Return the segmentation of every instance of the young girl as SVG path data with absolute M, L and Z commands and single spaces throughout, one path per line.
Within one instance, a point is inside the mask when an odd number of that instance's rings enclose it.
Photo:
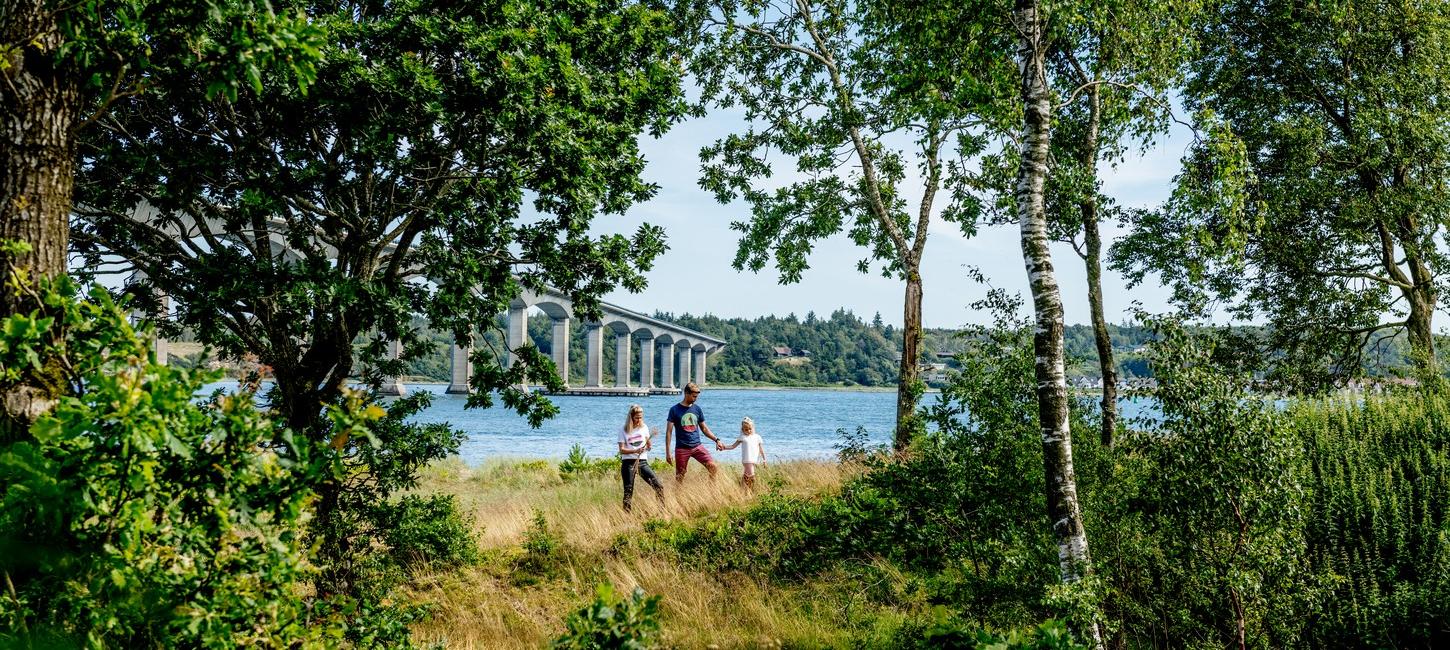
M 767 461 L 763 445 L 763 440 L 755 430 L 754 424 L 750 417 L 745 417 L 741 424 L 741 435 L 736 441 L 723 448 L 728 449 L 742 448 L 742 456 L 743 470 L 742 485 L 748 489 L 753 490 L 755 479 L 755 469 L 757 464 L 764 465 Z

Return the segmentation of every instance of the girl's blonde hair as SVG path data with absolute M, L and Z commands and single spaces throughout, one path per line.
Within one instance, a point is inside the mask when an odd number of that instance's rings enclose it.
M 624 431 L 630 431 L 633 420 L 633 414 L 638 411 L 642 417 L 643 413 L 642 405 L 637 404 L 631 404 L 628 409 L 624 426 Z
M 749 417 L 745 417 L 742 419 L 741 426 L 742 430 L 748 429 L 751 433 L 755 433 L 755 428 L 753 420 Z

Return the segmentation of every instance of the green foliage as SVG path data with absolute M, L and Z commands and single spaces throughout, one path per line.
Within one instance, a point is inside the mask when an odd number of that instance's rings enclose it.
M 1110 577 L 1119 596 L 1109 617 L 1118 619 L 1126 632 L 1155 629 L 1170 639 L 1195 639 L 1206 646 L 1236 645 L 1242 640 L 1256 647 L 1283 647 L 1301 643 L 1302 623 L 1294 614 L 1314 607 L 1318 600 L 1317 578 L 1304 572 L 1306 483 L 1301 445 L 1274 404 L 1249 393 L 1252 377 L 1218 361 L 1218 338 L 1211 334 L 1193 334 L 1172 319 L 1150 320 L 1160 336 L 1151 351 L 1158 387 L 1154 392 L 1161 414 L 1137 424 L 1140 429 L 1122 438 L 1119 460 L 1123 469 L 1093 503 L 1106 536 L 1114 539 L 1099 557 L 1131 568 Z M 1146 536 L 1146 546 L 1117 543 L 1130 534 Z M 1151 593 L 1153 585 L 1172 585 L 1172 597 Z
M 473 534 L 472 519 L 459 511 L 457 499 L 452 495 L 406 495 L 395 503 L 382 505 L 375 521 L 381 538 L 387 547 L 388 558 L 391 563 L 409 573 L 422 569 L 444 569 L 472 563 L 479 559 L 478 546 Z
M 554 531 L 550 529 L 547 521 L 542 512 L 535 512 L 531 525 L 525 532 L 522 544 L 523 555 L 515 561 L 515 580 L 525 584 L 533 577 L 547 577 L 555 574 L 560 564 L 564 550 L 563 543 Z
M 56 13 L 64 44 L 55 51 L 58 67 L 70 70 L 95 96 L 98 107 L 108 105 L 122 93 L 146 92 L 150 76 L 165 74 L 188 74 L 203 82 L 204 97 L 236 99 L 243 87 L 260 94 L 264 75 L 275 70 L 286 70 L 303 92 L 316 78 L 318 57 L 326 32 L 299 11 L 275 12 L 271 3 L 244 0 L 180 3 L 151 0 L 92 0 L 71 5 Z
M 57 288 L 40 291 L 51 318 L 14 314 L 4 319 L 0 363 L 4 375 L 39 358 L 61 359 L 70 388 L 50 413 L 34 423 L 28 436 L 0 446 L 0 565 L 7 583 L 0 601 L 1 641 L 6 645 L 49 640 L 92 647 L 184 647 L 289 646 L 307 643 L 323 628 L 305 626 L 307 610 L 296 589 L 308 575 L 306 546 L 299 541 L 314 478 L 321 469 L 306 446 L 294 445 L 290 434 L 257 409 L 250 394 L 224 395 L 197 401 L 196 395 L 216 374 L 151 364 L 145 334 L 129 326 L 126 311 L 99 289 L 78 301 L 64 279 Z
M 565 622 L 567 632 L 552 643 L 551 647 L 560 650 L 645 650 L 657 647 L 660 631 L 659 596 L 648 596 L 637 586 L 628 597 L 616 597 L 612 586 L 606 583 L 598 587 L 594 601 L 568 617 Z
M 393 401 L 385 408 L 367 404 L 364 394 L 346 393 L 342 405 L 329 408 L 332 438 L 328 455 L 331 473 L 319 486 L 323 501 L 309 534 L 319 543 L 319 556 L 325 560 L 318 581 L 327 591 L 356 595 L 365 599 L 382 597 L 404 577 L 421 552 L 442 551 L 443 556 L 429 556 L 446 564 L 470 558 L 473 542 L 453 500 L 435 497 L 394 499 L 397 493 L 417 487 L 420 468 L 436 460 L 456 454 L 465 435 L 445 424 L 417 424 L 408 419 L 429 404 L 431 394 L 419 393 Z M 401 533 L 395 527 L 412 527 L 411 519 L 420 516 L 438 516 L 437 528 Z M 364 422 L 349 418 L 348 414 L 366 408 L 375 418 Z M 412 546 L 424 541 L 424 548 Z
M 1385 396 L 1307 401 L 1290 406 L 1288 416 L 1304 445 L 1311 486 L 1305 532 L 1310 568 L 1329 584 L 1306 640 L 1317 647 L 1364 648 L 1436 648 L 1450 642 L 1450 395 L 1420 392 Z
M 1195 58 L 1183 97 L 1189 109 L 1209 111 L 1220 126 L 1199 142 L 1187 160 L 1172 202 L 1157 213 L 1144 213 L 1121 253 L 1163 278 L 1182 278 L 1179 296 L 1216 299 L 1236 315 L 1273 324 L 1269 354 L 1260 365 L 1288 381 L 1318 387 L 1330 380 L 1358 372 L 1364 352 L 1397 333 L 1406 333 L 1421 371 L 1432 370 L 1432 319 L 1443 291 L 1438 280 L 1448 269 L 1445 243 L 1447 187 L 1440 180 L 1450 168 L 1450 114 L 1443 99 L 1450 90 L 1450 6 L 1436 1 L 1333 0 L 1306 4 L 1290 0 L 1231 0 L 1212 4 L 1197 30 L 1203 49 L 1216 55 Z M 1210 180 L 1226 171 L 1227 185 Z
M 565 460 L 560 463 L 558 467 L 559 475 L 566 480 L 570 480 L 590 476 L 597 476 L 605 474 L 611 471 L 617 471 L 619 467 L 619 461 L 611 458 L 590 459 L 581 444 L 576 443 L 571 448 Z

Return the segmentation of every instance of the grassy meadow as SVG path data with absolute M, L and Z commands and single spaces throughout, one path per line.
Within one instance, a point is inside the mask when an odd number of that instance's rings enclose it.
M 676 647 L 812 647 L 841 645 L 859 624 L 862 586 L 850 574 L 828 574 L 785 585 L 748 572 L 718 569 L 710 557 L 699 557 L 686 567 L 662 553 L 641 552 L 621 542 L 662 521 L 687 522 L 727 510 L 746 507 L 759 498 L 739 487 L 740 465 L 724 463 L 715 482 L 695 464 L 682 488 L 675 485 L 672 470 L 657 458 L 651 462 L 667 489 L 663 506 L 642 481 L 637 484 L 633 514 L 622 511 L 618 461 L 600 459 L 583 471 L 561 476 L 557 463 L 537 460 L 498 460 L 473 468 L 456 459 L 429 467 L 419 491 L 455 494 L 464 512 L 472 515 L 485 560 L 476 565 L 422 576 L 411 586 L 409 597 L 436 605 L 433 617 L 414 628 L 420 642 L 442 642 L 449 648 L 538 648 L 564 631 L 563 618 L 593 597 L 596 585 L 607 581 L 626 592 L 636 586 L 661 597 L 665 642 Z M 761 470 L 758 489 L 804 498 L 836 490 L 853 470 L 831 461 L 791 461 L 771 464 Z M 544 533 L 534 523 L 538 515 L 546 524 Z M 531 545 L 540 561 L 528 562 Z M 540 544 L 554 548 L 540 553 Z

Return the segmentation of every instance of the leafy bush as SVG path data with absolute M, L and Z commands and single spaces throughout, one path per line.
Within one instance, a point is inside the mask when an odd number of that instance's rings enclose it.
M 1123 438 L 1119 455 L 1125 465 L 1142 463 L 1142 469 L 1115 477 L 1116 494 L 1096 499 L 1102 528 L 1117 528 L 1111 535 L 1134 534 L 1147 542 L 1114 547 L 1119 555 L 1104 553 L 1105 563 L 1132 569 L 1115 575 L 1119 600 L 1114 617 L 1133 637 L 1154 635 L 1213 646 L 1287 647 L 1299 643 L 1303 624 L 1297 615 L 1312 608 L 1317 591 L 1314 577 L 1303 572 L 1306 549 L 1304 537 L 1305 483 L 1300 445 L 1273 404 L 1250 394 L 1251 376 L 1220 364 L 1216 332 L 1191 332 L 1173 320 L 1155 320 L 1159 340 L 1150 345 L 1150 357 L 1159 384 L 1154 393 L 1162 415 L 1138 422 L 1143 430 Z
M 292 646 L 324 633 L 321 627 L 307 627 L 296 585 L 307 577 L 306 547 L 300 543 L 304 514 L 319 467 L 306 450 L 256 408 L 250 393 L 199 401 L 194 398 L 217 374 L 150 363 L 146 334 L 132 329 L 125 310 L 98 288 L 80 301 L 64 280 L 57 290 L 42 292 L 49 316 L 14 314 L 0 326 L 0 373 L 9 381 L 40 359 L 57 359 L 66 370 L 67 394 L 21 438 L 0 442 L 0 566 L 9 582 L 0 601 L 0 641 L 7 645 L 35 641 L 102 647 L 183 647 Z
M 545 577 L 554 575 L 562 558 L 563 544 L 549 527 L 546 519 L 541 512 L 535 512 L 531 525 L 525 533 L 522 545 L 523 554 L 515 564 L 515 580 L 522 583 L 527 583 L 531 577 Z
M 386 408 L 368 404 L 364 396 L 355 392 L 346 397 L 341 407 L 329 408 L 333 439 L 329 477 L 321 483 L 317 517 L 308 531 L 319 547 L 320 567 L 319 589 L 329 594 L 340 594 L 364 600 L 381 600 L 406 577 L 406 567 L 416 559 L 415 555 L 438 550 L 391 546 L 394 542 L 409 543 L 421 541 L 415 534 L 395 532 L 396 525 L 412 526 L 407 517 L 423 505 L 415 500 L 394 502 L 394 494 L 417 487 L 420 470 L 429 463 L 455 454 L 465 435 L 445 424 L 417 424 L 407 420 L 430 404 L 431 395 L 420 393 L 391 402 Z M 378 416 L 364 424 L 349 421 L 343 415 L 359 409 L 371 409 Z M 447 541 L 436 537 L 428 543 L 458 548 L 471 543 L 466 534 Z M 431 532 L 444 535 L 449 527 L 466 533 L 467 524 L 460 521 L 455 524 L 442 524 Z M 428 505 L 436 514 L 454 506 L 451 502 Z
M 637 588 L 626 598 L 616 598 L 613 587 L 606 583 L 598 587 L 594 601 L 566 619 L 567 632 L 553 642 L 552 647 L 561 650 L 644 650 L 657 647 L 660 630 L 659 596 L 646 596 L 642 589 Z
M 596 476 L 618 471 L 619 467 L 619 461 L 611 458 L 597 459 L 590 459 L 582 446 L 576 442 L 571 448 L 565 460 L 559 464 L 559 473 L 565 480 L 569 480 L 586 476 Z
M 1289 408 L 1290 421 L 1302 439 L 1313 486 L 1305 518 L 1309 565 L 1330 584 L 1322 607 L 1309 621 L 1309 640 L 1318 647 L 1363 648 L 1429 648 L 1450 646 L 1450 395 L 1437 391 L 1348 400 L 1333 399 L 1302 402 Z
M 384 542 L 387 546 L 389 561 L 410 574 L 422 567 L 443 568 L 473 563 L 479 558 L 478 546 L 473 536 L 471 519 L 459 511 L 456 496 L 439 494 L 427 496 L 407 495 L 397 502 L 379 506 L 380 512 L 375 516 Z

